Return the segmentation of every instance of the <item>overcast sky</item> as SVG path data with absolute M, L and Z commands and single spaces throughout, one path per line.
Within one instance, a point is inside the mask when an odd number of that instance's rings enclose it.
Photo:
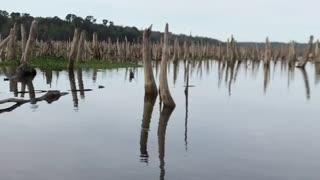
M 174 33 L 182 33 L 210 37 L 225 41 L 232 33 L 237 41 L 264 41 L 267 35 L 271 41 L 284 41 L 295 40 L 301 42 L 306 42 L 311 34 L 317 39 L 320 37 L 320 25 L 319 16 L 320 0 L 218 0 L 123 0 L 54 0 L 50 1 L 40 0 L 11 0 L 1 2 L 1 9 L 11 12 L 24 12 L 29 13 L 34 16 L 52 17 L 57 16 L 64 19 L 67 14 L 70 13 L 84 17 L 88 15 L 94 16 L 100 24 L 102 19 L 108 19 L 119 25 L 135 26 L 141 29 L 153 24 L 154 30 L 159 30 L 163 31 L 165 23 L 169 22 L 170 31 Z

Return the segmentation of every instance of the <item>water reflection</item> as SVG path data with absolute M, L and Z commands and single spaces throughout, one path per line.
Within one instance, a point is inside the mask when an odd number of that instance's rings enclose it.
M 190 63 L 191 62 L 187 61 L 187 65 L 185 71 L 186 71 L 185 75 L 186 79 L 186 84 L 184 92 L 185 94 L 185 132 L 184 134 L 185 138 L 184 136 L 185 146 L 185 150 L 188 151 L 188 113 L 189 97 L 189 68 Z
M 77 69 L 77 73 L 78 83 L 80 94 L 80 98 L 83 99 L 85 98 L 84 84 L 83 79 L 82 73 L 82 69 Z
M 259 164 L 258 171 L 264 171 L 260 167 L 278 167 L 276 158 L 269 158 L 268 153 L 272 155 L 290 151 L 290 149 L 270 141 L 270 137 L 289 144 L 292 139 L 291 133 L 301 129 L 290 129 L 290 133 L 280 133 L 294 127 L 274 125 L 278 123 L 286 123 L 283 119 L 289 118 L 286 112 L 280 112 L 269 113 L 267 118 L 255 113 L 244 117 L 242 112 L 252 108 L 257 112 L 265 112 L 261 107 L 274 108 L 273 103 L 278 102 L 282 107 L 292 100 L 296 102 L 294 107 L 313 107 L 317 102 L 318 93 L 310 82 L 317 84 L 320 80 L 320 64 L 310 64 L 304 69 L 297 70 L 284 61 L 278 61 L 268 66 L 260 65 L 260 61 L 237 61 L 233 63 L 225 61 L 185 61 L 184 64 L 172 64 L 169 76 L 169 82 L 172 93 L 177 99 L 177 116 L 171 116 L 173 109 L 160 108 L 154 112 L 156 97 L 144 97 L 143 112 L 130 109 L 136 108 L 131 104 L 142 100 L 143 83 L 138 77 L 128 86 L 130 69 L 108 70 L 78 69 L 69 72 L 65 71 L 56 72 L 43 71 L 41 76 L 32 81 L 12 79 L 3 86 L 1 94 L 2 98 L 8 94 L 28 98 L 19 100 L 10 107 L 1 109 L 0 113 L 12 111 L 25 103 L 35 104 L 42 99 L 49 103 L 58 100 L 60 96 L 51 95 L 51 99 L 37 88 L 55 88 L 67 91 L 71 89 L 70 97 L 60 101 L 57 111 L 67 113 L 66 117 L 89 118 L 88 112 L 93 110 L 97 118 L 87 121 L 85 125 L 80 121 L 70 126 L 65 124 L 72 123 L 63 118 L 59 119 L 63 136 L 71 132 L 74 139 L 67 139 L 51 132 L 54 138 L 58 137 L 55 142 L 66 141 L 73 146 L 61 150 L 61 159 L 66 165 L 65 171 L 84 168 L 91 170 L 97 169 L 94 173 L 104 176 L 106 166 L 120 170 L 118 174 L 141 170 L 141 164 L 148 164 L 148 167 L 142 166 L 146 171 L 158 165 L 155 174 L 150 175 L 161 179 L 170 178 L 171 173 L 178 177 L 172 169 L 177 169 L 175 162 L 192 162 L 184 165 L 186 170 L 191 175 L 198 164 L 204 164 L 202 168 L 204 176 L 210 178 L 210 167 L 214 167 L 223 173 L 230 170 L 238 170 L 245 175 L 250 174 L 246 171 L 239 170 L 243 164 L 253 170 Z M 152 138 L 149 129 L 155 126 L 157 130 L 157 148 L 156 161 L 149 157 L 151 153 L 150 143 Z M 85 88 L 96 88 L 98 83 L 105 81 L 107 76 L 111 86 L 89 94 Z M 65 159 L 70 158 L 70 148 L 73 156 L 69 163 L 84 157 L 81 167 L 69 166 Z M 12 77 L 15 69 L 1 68 L 1 73 Z M 77 114 L 72 111 L 71 99 L 75 109 L 83 103 L 88 103 Z M 168 141 L 171 137 L 178 142 L 169 145 L 175 150 L 168 153 Z M 137 123 L 129 121 L 131 116 L 142 116 L 142 120 Z M 74 151 L 74 142 L 86 148 L 81 152 Z M 140 127 L 133 129 L 118 123 L 134 123 Z M 117 132 L 117 128 L 130 128 L 126 133 L 112 134 Z M 134 146 L 141 152 L 136 155 L 130 148 Z M 212 108 L 215 108 L 215 116 L 219 117 L 212 121 Z M 200 133 L 188 137 L 191 129 Z M 236 109 L 233 113 L 225 113 L 227 108 Z M 301 108 L 312 114 L 314 108 Z M 133 71 L 137 74 L 143 72 L 142 68 L 138 68 Z M 150 120 L 160 114 L 159 122 Z M 110 157 L 120 152 L 122 158 Z M 0 104 L 4 104 L 13 100 L 3 99 Z M 190 89 L 190 82 L 196 84 L 195 89 Z M 11 113 L 7 113 L 10 120 L 15 118 Z M 152 62 L 156 72 L 158 62 Z M 171 158 L 178 158 L 171 161 L 166 154 L 172 154 Z M 200 121 L 190 123 L 191 117 Z M 309 103 L 303 104 L 305 97 L 309 99 Z M 112 160 L 110 164 L 105 164 L 107 158 Z M 117 176 L 118 171 L 114 171 L 110 175 Z M 86 137 L 76 141 L 81 134 Z M 35 140 L 36 147 L 43 146 Z M 149 179 L 144 177 L 134 177 L 134 179 Z M 210 140 L 214 142 L 209 145 L 204 143 Z M 36 112 L 48 112 L 41 108 Z M 84 129 L 75 131 L 74 126 Z M 111 142 L 103 148 L 105 141 Z M 292 90 L 283 92 L 284 87 Z M 140 173 L 144 176 L 153 172 Z M 119 116 L 126 109 L 126 115 Z M 95 108 L 96 103 L 103 108 Z M 257 122 L 256 118 L 262 117 L 261 121 Z M 107 122 L 103 117 L 110 116 Z M 244 108 L 239 104 L 249 105 Z M 103 97 L 107 101 L 99 101 Z M 108 132 L 113 136 L 110 140 Z M 121 163 L 126 164 L 119 169 Z M 92 83 L 93 75 L 96 82 Z M 209 158 L 216 159 L 213 163 Z M 83 102 L 79 99 L 89 99 Z M 293 157 L 297 152 L 291 152 Z M 234 163 L 231 168 L 228 163 Z M 296 95 L 304 99 L 295 98 Z M 102 148 L 108 149 L 106 153 Z M 286 108 L 293 107 L 289 104 Z M 51 128 L 44 123 L 46 128 Z M 264 159 L 259 158 L 268 158 L 268 162 Z M 173 128 L 175 133 L 170 132 Z M 210 154 L 214 149 L 215 153 Z M 60 82 L 55 84 L 55 80 Z M 287 138 L 284 134 L 289 134 Z M 200 148 L 205 146 L 210 148 Z
M 149 156 L 147 148 L 148 138 L 149 131 L 152 114 L 156 100 L 157 96 L 154 97 L 146 96 L 144 98 L 144 103 L 143 116 L 141 128 L 140 139 L 140 161 L 148 164 L 148 160 Z
M 318 84 L 320 81 L 320 63 L 315 63 L 315 84 Z
M 299 68 L 301 71 L 304 82 L 306 94 L 306 98 L 309 99 L 310 99 L 310 89 L 309 80 L 307 72 L 304 68 Z
M 78 103 L 79 99 L 78 101 L 77 91 L 75 79 L 74 70 L 69 70 L 68 73 L 70 85 L 70 87 L 72 95 L 72 99 L 74 104 L 74 108 L 77 109 L 78 109 Z
M 6 108 L 0 109 L 0 114 L 6 112 L 10 112 L 23 105 L 24 104 L 29 103 L 33 105 L 37 104 L 37 102 L 41 101 L 45 101 L 49 104 L 50 104 L 55 101 L 57 101 L 60 97 L 65 95 L 69 93 L 62 93 L 59 91 L 46 91 L 46 94 L 43 95 L 39 97 L 36 97 L 36 92 L 37 92 L 34 87 L 33 82 L 34 76 L 21 77 L 13 76 L 11 76 L 9 82 L 10 80 L 10 87 L 13 83 L 15 88 L 14 92 L 14 97 L 17 97 L 18 93 L 20 93 L 21 93 L 21 97 L 24 97 L 25 93 L 29 94 L 29 99 L 10 98 L 6 99 L 0 100 L 0 104 L 12 103 L 16 103 L 15 104 L 11 106 Z M 19 92 L 18 91 L 18 83 L 21 83 L 21 91 Z M 26 90 L 26 86 L 28 90 L 27 93 Z M 40 91 L 41 94 L 44 91 Z M 38 106 L 34 106 L 32 107 L 36 107 Z
M 158 140 L 159 156 L 160 166 L 159 164 L 160 172 L 160 180 L 164 180 L 165 178 L 165 142 L 167 125 L 174 108 L 167 107 L 165 106 L 162 110 L 160 114 L 160 116 L 158 128 Z

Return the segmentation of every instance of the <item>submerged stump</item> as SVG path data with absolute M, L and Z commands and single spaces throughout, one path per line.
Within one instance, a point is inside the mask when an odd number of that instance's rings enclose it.
M 145 86 L 144 84 L 145 90 L 145 96 L 157 96 L 157 88 L 153 73 L 152 69 L 151 58 L 151 47 L 150 49 L 151 39 L 150 41 L 152 26 L 148 27 L 150 28 L 144 30 L 143 35 L 143 60 L 144 72 L 144 76 Z
M 168 88 L 167 73 L 167 62 L 169 58 L 169 51 L 168 47 L 169 43 L 169 29 L 168 24 L 166 24 L 163 42 L 162 53 L 162 57 L 160 71 L 160 82 L 159 86 L 160 94 L 161 99 L 165 107 L 175 107 L 176 104 L 175 103 L 170 93 L 169 86 Z

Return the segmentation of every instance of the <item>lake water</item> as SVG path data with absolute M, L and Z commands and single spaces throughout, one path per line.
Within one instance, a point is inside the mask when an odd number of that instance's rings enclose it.
M 177 105 L 170 116 L 170 110 L 160 110 L 158 98 L 153 106 L 153 102 L 149 99 L 144 100 L 144 89 L 143 68 L 133 69 L 136 78 L 129 82 L 129 69 L 96 70 L 92 69 L 75 70 L 74 73 L 38 70 L 33 82 L 37 97 L 45 95 L 37 90 L 59 90 L 68 94 L 49 104 L 45 101 L 40 101 L 35 104 L 26 103 L 14 109 L 6 110 L 15 103 L 0 104 L 1 113 L 0 118 L 0 178 L 6 180 L 103 180 L 107 179 L 118 180 L 164 179 L 173 180 L 211 179 L 228 180 L 232 179 L 243 180 L 284 180 L 319 179 L 320 157 L 320 120 L 319 116 L 320 100 L 320 65 L 308 64 L 305 71 L 296 68 L 292 70 L 285 64 L 279 62 L 271 64 L 269 68 L 264 68 L 262 64 L 249 62 L 227 67 L 216 61 L 196 61 L 190 65 L 190 86 L 186 97 L 185 90 L 185 66 L 182 61 L 177 65 L 169 64 L 168 75 L 171 93 Z M 20 97 L 21 93 L 9 91 L 21 90 L 21 85 L 2 80 L 10 72 L 10 68 L 1 68 L 0 100 L 16 96 Z M 70 92 L 75 89 L 92 89 L 92 91 Z M 24 98 L 29 99 L 28 92 Z

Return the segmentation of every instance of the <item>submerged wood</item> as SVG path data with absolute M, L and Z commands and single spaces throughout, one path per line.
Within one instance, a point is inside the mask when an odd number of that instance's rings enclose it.
M 313 41 L 313 36 L 310 36 L 309 42 L 306 50 L 303 55 L 302 59 L 297 66 L 297 67 L 302 68 L 304 68 L 307 63 L 309 59 L 309 55 L 312 53 Z
M 150 28 L 144 30 L 143 35 L 143 58 L 144 68 L 145 90 L 145 95 L 148 96 L 157 96 L 157 88 L 154 77 L 152 68 L 151 59 L 151 51 L 150 47 L 151 41 L 150 41 L 152 26 L 148 27 Z
M 32 99 L 32 98 L 27 100 L 25 99 L 13 98 L 3 99 L 5 100 L 0 100 L 0 104 L 9 103 L 17 103 L 12 106 L 8 108 L 2 109 L 0 109 L 0 114 L 6 112 L 10 112 L 24 104 L 27 103 L 31 102 L 34 103 L 41 101 L 45 101 L 50 104 L 51 103 L 58 100 L 61 96 L 67 95 L 69 93 L 57 91 L 48 91 L 47 93 L 40 97 Z
M 169 58 L 169 52 L 168 48 L 169 42 L 169 29 L 168 24 L 166 24 L 163 42 L 162 57 L 160 71 L 160 82 L 159 87 L 161 100 L 163 101 L 164 107 L 168 106 L 169 107 L 175 107 L 175 103 L 170 93 L 168 85 L 167 76 L 167 62 Z

